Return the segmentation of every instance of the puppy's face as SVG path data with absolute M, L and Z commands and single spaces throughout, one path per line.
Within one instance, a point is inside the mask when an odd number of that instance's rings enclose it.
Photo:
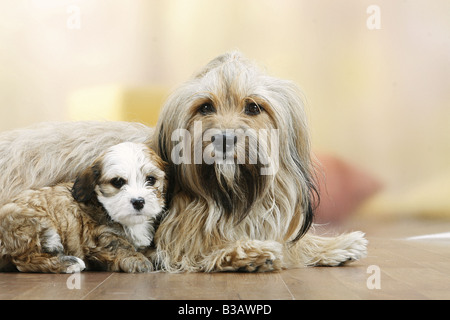
M 112 220 L 128 226 L 139 224 L 155 216 L 162 211 L 164 204 L 164 194 L 166 185 L 165 172 L 165 163 L 150 149 L 146 145 L 126 142 L 111 147 L 89 168 L 78 177 L 74 185 L 72 193 L 77 201 L 86 202 L 96 198 L 105 208 Z

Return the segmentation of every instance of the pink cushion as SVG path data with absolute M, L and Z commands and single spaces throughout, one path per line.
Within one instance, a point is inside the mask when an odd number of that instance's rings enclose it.
M 319 223 L 340 222 L 354 212 L 361 203 L 381 189 L 381 183 L 368 173 L 342 160 L 335 156 L 327 154 L 319 154 L 317 157 L 321 166 L 318 166 L 317 175 L 320 197 L 320 203 L 317 209 L 314 222 Z

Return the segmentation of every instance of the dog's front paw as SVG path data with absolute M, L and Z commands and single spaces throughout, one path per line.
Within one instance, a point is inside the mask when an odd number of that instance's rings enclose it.
M 120 262 L 120 267 L 121 271 L 128 273 L 144 273 L 149 272 L 153 270 L 153 265 L 144 255 L 140 254 L 139 255 L 131 256 L 123 258 Z
M 62 269 L 63 269 L 65 273 L 72 273 L 79 272 L 83 271 L 86 267 L 84 261 L 77 257 L 73 256 L 62 256 L 59 258 L 62 264 Z
M 344 264 L 348 262 L 358 260 L 364 258 L 367 254 L 367 249 L 368 241 L 365 237 L 365 233 L 358 231 L 345 234 L 343 234 L 333 239 L 329 246 L 322 255 L 321 260 L 317 265 L 328 266 L 336 266 Z
M 365 237 L 365 233 L 358 231 L 348 234 L 349 240 L 349 244 L 347 248 L 347 259 L 343 263 L 350 261 L 360 260 L 361 259 L 367 256 L 367 249 L 368 241 Z
M 282 252 L 282 245 L 275 241 L 246 240 L 248 241 L 238 241 L 233 246 L 228 247 L 219 263 L 216 267 L 217 271 L 233 271 L 256 272 L 263 272 L 281 270 Z

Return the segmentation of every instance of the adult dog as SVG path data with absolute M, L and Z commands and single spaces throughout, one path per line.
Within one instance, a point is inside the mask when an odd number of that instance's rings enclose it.
M 163 108 L 155 131 L 139 124 L 86 122 L 55 124 L 45 124 L 37 128 L 6 133 L 0 136 L 0 164 L 3 170 L 0 180 L 1 195 L 0 202 L 26 188 L 48 186 L 71 178 L 98 152 L 98 148 L 123 141 L 146 142 L 170 165 L 168 210 L 155 235 L 156 253 L 152 258 L 161 269 L 172 272 L 187 271 L 268 271 L 291 267 L 321 265 L 334 266 L 366 256 L 367 241 L 361 231 L 332 237 L 320 237 L 308 231 L 312 225 L 315 189 L 308 128 L 300 91 L 290 82 L 268 76 L 237 51 L 218 56 L 196 75 L 173 92 Z

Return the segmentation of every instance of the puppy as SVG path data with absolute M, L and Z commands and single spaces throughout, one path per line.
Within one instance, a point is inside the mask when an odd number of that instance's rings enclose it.
M 152 264 L 139 250 L 144 250 L 150 246 L 153 240 L 155 220 L 164 208 L 164 190 L 166 186 L 165 171 L 165 164 L 153 151 L 143 144 L 125 142 L 111 147 L 78 176 L 74 184 L 64 183 L 36 190 L 25 191 L 9 203 L 0 207 L 0 268 L 6 270 L 15 269 L 24 272 L 72 273 L 86 268 L 98 270 L 132 272 L 147 272 L 153 270 Z

